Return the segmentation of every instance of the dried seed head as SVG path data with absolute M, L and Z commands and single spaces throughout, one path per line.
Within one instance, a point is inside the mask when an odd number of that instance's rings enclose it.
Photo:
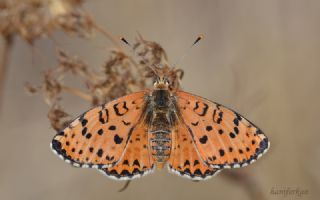
M 61 30 L 69 34 L 75 34 L 79 36 L 85 36 L 90 34 L 92 29 L 92 20 L 85 11 L 81 8 L 82 1 L 78 0 L 23 0 L 25 1 L 17 0 L 2 0 L 0 3 L 0 33 L 3 37 L 7 37 L 10 35 L 18 35 L 31 44 L 37 39 L 44 37 L 48 37 L 52 31 Z

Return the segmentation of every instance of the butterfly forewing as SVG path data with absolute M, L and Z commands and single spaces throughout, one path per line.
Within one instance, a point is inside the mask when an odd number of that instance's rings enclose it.
M 134 127 L 133 131 L 126 149 L 121 159 L 116 166 L 111 167 L 99 170 L 104 174 L 109 177 L 118 180 L 129 180 L 146 175 L 152 172 L 154 168 L 154 161 L 151 156 L 149 151 L 148 142 L 147 127 L 143 124 L 139 124 Z
M 233 168 L 245 166 L 253 162 L 269 149 L 269 141 L 259 128 L 237 113 L 221 105 L 191 94 L 181 91 L 176 92 L 177 98 L 177 102 L 180 112 L 180 117 L 184 122 L 200 156 L 203 161 L 210 166 L 216 168 Z
M 194 143 L 189 133 L 187 127 L 183 123 L 179 123 L 175 130 L 172 134 L 174 139 L 173 148 L 168 164 L 169 171 L 171 171 L 181 176 L 189 178 L 193 180 L 202 180 L 207 179 L 215 175 L 220 170 L 212 168 L 203 162 L 202 158 L 200 158 Z
M 138 92 L 125 96 L 101 106 L 98 106 L 86 112 L 76 119 L 67 127 L 56 135 L 52 141 L 51 145 L 54 152 L 67 162 L 71 163 L 75 166 L 88 167 L 103 168 L 115 165 L 121 158 L 127 146 L 134 128 L 138 123 L 143 112 L 144 98 L 145 92 Z

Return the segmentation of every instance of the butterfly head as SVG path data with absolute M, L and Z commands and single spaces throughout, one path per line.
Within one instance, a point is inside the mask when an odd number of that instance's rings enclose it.
M 182 70 L 177 69 L 167 66 L 169 65 L 165 65 L 161 67 L 156 67 L 152 68 L 154 80 L 154 89 L 157 90 L 168 90 L 172 91 L 178 88 L 179 88 L 179 84 L 183 74 Z
M 157 89 L 165 89 L 165 90 L 169 89 L 169 84 L 170 86 L 169 79 L 167 76 L 157 76 L 154 82 L 154 88 Z

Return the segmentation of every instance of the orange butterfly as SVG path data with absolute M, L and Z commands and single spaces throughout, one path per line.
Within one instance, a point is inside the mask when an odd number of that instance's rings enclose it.
M 130 180 L 153 172 L 156 168 L 161 169 L 165 164 L 170 171 L 182 176 L 197 180 L 203 180 L 211 177 L 224 168 L 237 168 L 246 166 L 252 163 L 262 156 L 268 149 L 270 145 L 268 139 L 258 127 L 234 111 L 219 104 L 180 90 L 171 88 L 172 83 L 168 75 L 168 67 L 153 69 L 157 72 L 153 90 L 147 90 L 131 94 L 94 108 L 86 112 L 76 119 L 72 123 L 53 138 L 51 145 L 52 149 L 60 158 L 77 167 L 92 168 L 97 168 L 107 176 L 119 180 Z

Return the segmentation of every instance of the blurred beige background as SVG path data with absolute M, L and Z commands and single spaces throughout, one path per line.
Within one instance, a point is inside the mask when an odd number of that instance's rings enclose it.
M 84 6 L 91 12 L 98 23 L 116 35 L 122 35 L 132 42 L 138 31 L 147 39 L 159 42 L 166 50 L 172 64 L 183 54 L 199 33 L 204 33 L 205 39 L 189 53 L 180 65 L 186 72 L 183 82 L 183 89 L 233 108 L 261 127 L 271 140 L 271 150 L 255 164 L 242 169 L 256 178 L 261 185 L 267 199 L 317 199 L 320 194 L 319 190 L 320 180 L 319 166 L 320 162 L 319 134 L 320 106 L 319 82 L 320 48 L 320 1 L 282 0 L 255 1 L 251 0 L 234 1 L 214 0 L 174 1 L 170 0 L 156 1 L 145 0 L 127 1 L 89 1 Z M 49 148 L 49 144 L 55 132 L 50 126 L 46 116 L 48 108 L 40 97 L 29 97 L 22 88 L 25 82 L 39 83 L 44 70 L 55 65 L 55 49 L 52 41 L 42 40 L 37 42 L 36 46 L 41 52 L 33 64 L 31 49 L 24 41 L 16 40 L 8 72 L 2 111 L 0 118 L 1 135 L 0 144 L 0 199 L 110 199 L 114 200 L 121 199 L 183 199 L 187 200 L 198 199 L 249 199 L 248 195 L 243 188 L 219 175 L 205 182 L 195 183 L 168 173 L 164 170 L 134 181 L 124 193 L 117 192 L 124 182 L 116 182 L 103 176 L 94 170 L 73 168 L 56 157 Z M 94 66 L 101 66 L 106 57 L 108 48 L 112 47 L 110 42 L 98 34 L 92 41 L 70 38 L 56 32 L 55 36 L 69 52 L 80 56 Z M 296 188 L 309 191 L 306 195 L 299 197 L 295 195 L 286 197 L 270 194 L 271 188 Z M 72 96 L 66 96 L 65 106 L 75 115 L 82 113 L 90 106 L 81 100 L 74 102 Z

